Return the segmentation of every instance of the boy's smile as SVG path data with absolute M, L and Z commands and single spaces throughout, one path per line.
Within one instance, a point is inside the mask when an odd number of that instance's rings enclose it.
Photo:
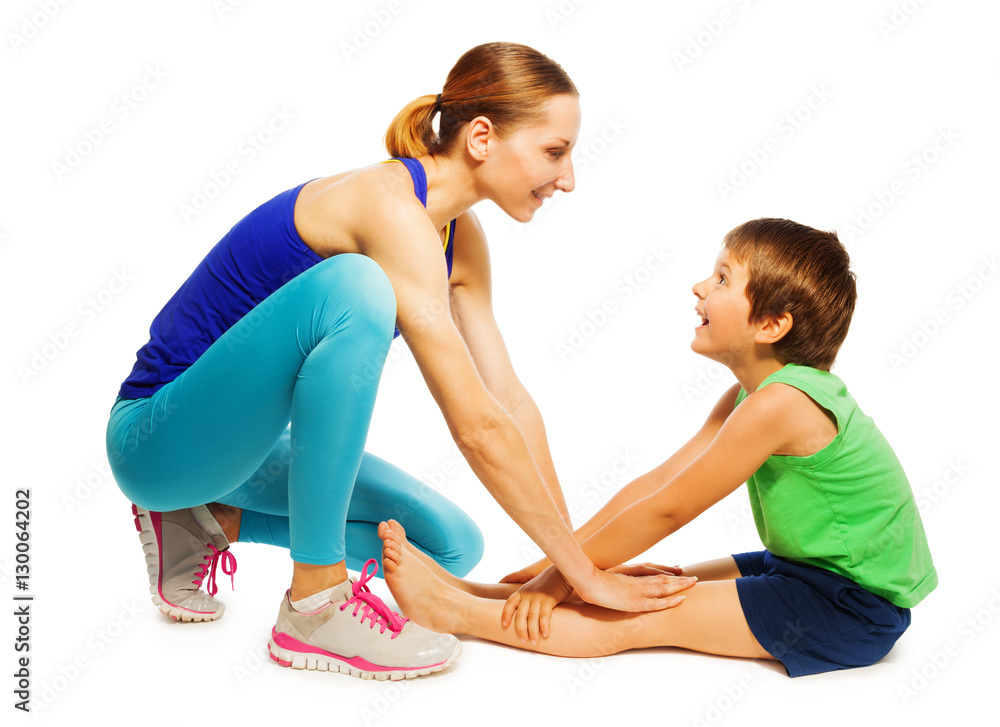
M 732 257 L 728 249 L 723 248 L 718 256 L 713 273 L 710 277 L 694 285 L 692 291 L 698 299 L 695 310 L 700 318 L 700 324 L 695 329 L 695 337 L 691 345 L 694 351 L 728 365 L 734 363 L 734 355 L 752 348 L 756 329 L 748 322 L 750 306 L 745 294 L 748 277 L 746 267 Z

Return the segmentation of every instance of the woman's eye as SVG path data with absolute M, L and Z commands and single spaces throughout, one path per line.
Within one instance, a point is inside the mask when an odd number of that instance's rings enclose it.
M 561 159 L 565 152 L 562 150 L 552 150 L 548 152 L 552 158 L 556 160 Z

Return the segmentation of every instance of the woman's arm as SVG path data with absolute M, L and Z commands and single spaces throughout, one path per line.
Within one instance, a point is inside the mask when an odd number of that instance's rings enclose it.
M 363 202 L 363 212 L 355 212 L 353 225 L 361 251 L 377 262 L 388 276 L 396 295 L 398 328 L 406 340 L 429 389 L 444 416 L 452 436 L 473 471 L 504 510 L 532 538 L 587 601 L 621 610 L 648 610 L 666 606 L 659 597 L 670 588 L 664 577 L 622 580 L 595 568 L 583 553 L 549 493 L 523 435 L 514 420 L 487 389 L 452 318 L 446 270 L 442 260 L 440 238 L 418 200 L 382 180 L 388 175 L 369 175 L 373 189 L 366 192 L 359 182 L 359 202 Z
M 536 404 L 517 376 L 493 313 L 490 258 L 485 235 L 474 213 L 469 211 L 459 217 L 456 226 L 453 271 L 450 280 L 452 317 L 487 388 L 511 416 L 524 436 L 530 452 L 548 491 L 564 520 L 571 526 L 571 521 L 552 458 L 542 417 Z

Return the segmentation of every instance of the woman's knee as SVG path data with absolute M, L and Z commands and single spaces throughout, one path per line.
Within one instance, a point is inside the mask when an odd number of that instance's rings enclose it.
M 438 563 L 452 574 L 458 577 L 466 577 L 480 561 L 484 553 L 484 540 L 481 530 L 471 518 L 462 513 L 463 517 L 457 522 L 450 523 L 446 550 L 432 555 Z
M 322 291 L 338 304 L 335 319 L 343 323 L 345 310 L 350 314 L 348 320 L 354 327 L 363 328 L 369 333 L 376 332 L 386 337 L 390 343 L 395 328 L 396 308 L 396 299 L 390 280 L 379 265 L 369 257 L 359 254 L 345 253 L 327 259 L 317 266 L 316 282 Z
M 374 523 L 395 518 L 403 525 L 410 540 L 448 571 L 460 577 L 469 573 L 481 560 L 484 550 L 483 536 L 475 521 L 459 507 L 436 490 L 394 465 L 366 451 L 363 456 L 358 472 L 347 517 L 349 521 Z

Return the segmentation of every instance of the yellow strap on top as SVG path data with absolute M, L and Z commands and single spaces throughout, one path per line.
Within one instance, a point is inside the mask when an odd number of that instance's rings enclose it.
M 452 225 L 450 221 L 446 227 L 446 235 L 443 248 L 447 254 L 448 249 L 453 237 L 452 233 L 453 229 Z

